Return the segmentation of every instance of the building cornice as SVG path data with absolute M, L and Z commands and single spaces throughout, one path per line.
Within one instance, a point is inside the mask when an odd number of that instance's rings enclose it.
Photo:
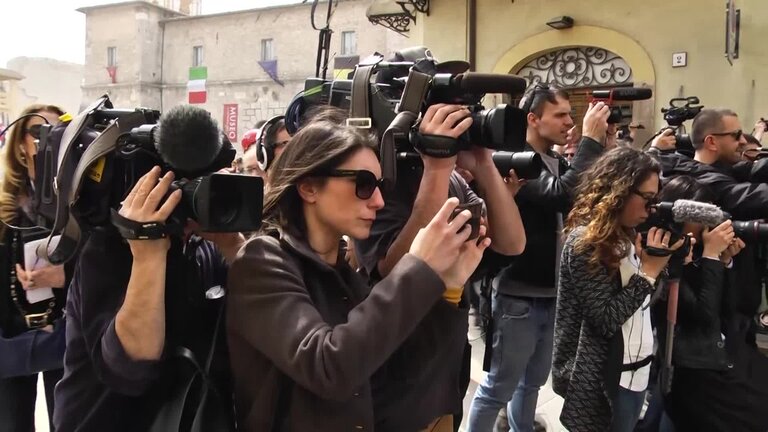
M 122 2 L 82 7 L 75 10 L 77 11 L 86 14 L 92 11 L 97 10 L 115 8 L 127 6 L 142 6 L 151 7 L 161 11 L 174 14 L 182 17 L 186 17 L 186 15 L 180 12 L 160 6 L 156 4 L 140 0 L 134 0 Z

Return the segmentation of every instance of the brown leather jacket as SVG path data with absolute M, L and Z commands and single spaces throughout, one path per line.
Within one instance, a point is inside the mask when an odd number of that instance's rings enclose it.
M 409 254 L 401 260 L 390 275 L 372 288 L 340 258 L 335 268 L 322 261 L 306 243 L 285 233 L 280 240 L 267 236 L 255 237 L 241 250 L 229 273 L 227 327 L 239 428 L 246 431 L 354 431 L 375 429 L 374 400 L 377 392 L 391 390 L 377 372 L 376 389 L 372 389 L 372 376 L 417 328 L 424 328 L 423 318 L 429 313 L 444 324 L 443 332 L 467 315 L 443 300 L 444 283 L 425 262 Z M 411 370 L 403 373 L 429 372 L 417 367 L 422 363 L 416 358 Z M 431 418 L 418 420 L 424 427 L 439 413 L 426 413 Z

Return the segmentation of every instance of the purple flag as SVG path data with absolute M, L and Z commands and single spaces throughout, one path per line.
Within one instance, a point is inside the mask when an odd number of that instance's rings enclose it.
M 271 60 L 267 61 L 259 61 L 259 64 L 263 69 L 270 77 L 274 81 L 280 85 L 284 87 L 284 83 L 278 78 L 277 67 L 277 60 Z

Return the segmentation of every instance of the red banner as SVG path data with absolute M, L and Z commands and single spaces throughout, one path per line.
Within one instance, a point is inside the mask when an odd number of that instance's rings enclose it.
M 238 136 L 238 104 L 224 104 L 224 114 L 223 127 L 224 131 L 231 142 L 236 143 Z

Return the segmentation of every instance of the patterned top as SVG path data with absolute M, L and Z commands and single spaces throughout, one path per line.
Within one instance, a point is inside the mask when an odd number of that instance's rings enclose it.
M 619 273 L 610 275 L 605 267 L 593 273 L 588 262 L 592 249 L 577 254 L 574 250 L 575 241 L 584 234 L 584 228 L 577 228 L 567 236 L 562 254 L 555 324 L 555 333 L 552 374 L 554 391 L 565 399 L 560 420 L 572 432 L 591 432 L 608 431 L 611 419 L 611 396 L 618 388 L 623 348 L 621 333 L 622 324 L 628 320 L 642 304 L 652 288 L 651 282 L 636 274 L 631 276 L 627 285 L 622 288 Z

